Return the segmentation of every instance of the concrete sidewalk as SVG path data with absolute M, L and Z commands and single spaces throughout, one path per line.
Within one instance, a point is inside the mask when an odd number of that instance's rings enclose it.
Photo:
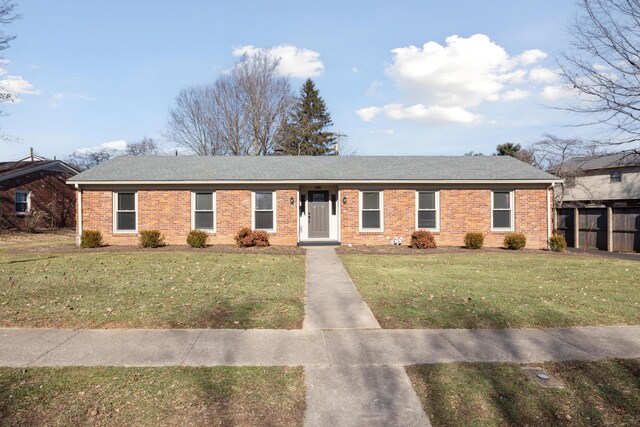
M 305 303 L 305 317 L 302 329 L 339 329 L 343 328 L 356 329 L 381 328 L 371 310 L 361 297 L 342 264 L 333 247 L 306 247 L 306 280 Z
M 429 363 L 473 362 L 532 362 L 558 360 L 591 360 L 607 358 L 640 358 L 640 326 L 556 328 L 549 329 L 463 330 L 459 329 L 391 330 L 188 330 L 134 330 L 120 329 L 84 330 L 17 328 L 0 329 L 0 366 L 195 366 L 301 366 L 312 367 L 385 365 L 394 366 Z

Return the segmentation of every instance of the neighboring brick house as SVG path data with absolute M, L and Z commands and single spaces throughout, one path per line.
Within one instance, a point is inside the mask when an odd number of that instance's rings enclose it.
M 76 175 L 78 171 L 62 161 L 45 159 L 37 156 L 32 156 L 12 162 L 0 162 L 0 229 L 16 229 L 23 230 L 28 228 L 28 221 L 37 211 L 40 220 L 34 225 L 45 228 L 70 227 L 75 224 L 76 206 L 75 191 L 66 184 L 66 180 Z
M 119 157 L 67 180 L 78 190 L 79 230 L 100 230 L 107 245 L 137 244 L 139 230 L 160 229 L 167 244 L 184 244 L 190 229 L 202 229 L 210 233 L 209 243 L 232 243 L 234 235 L 243 227 L 268 230 L 272 244 L 291 245 L 310 243 L 330 243 L 379 245 L 389 244 L 397 237 L 408 243 L 411 233 L 418 229 L 432 230 L 439 245 L 461 246 L 465 232 L 484 232 L 486 246 L 501 247 L 505 232 L 521 232 L 527 236 L 529 248 L 546 248 L 551 229 L 552 185 L 561 182 L 558 178 L 510 157 L 500 156 L 428 157 L 305 157 L 272 156 L 268 157 Z

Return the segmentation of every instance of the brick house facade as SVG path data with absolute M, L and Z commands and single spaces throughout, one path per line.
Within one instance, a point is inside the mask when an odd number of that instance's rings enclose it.
M 34 157 L 12 162 L 0 162 L 0 229 L 13 229 L 24 230 L 29 228 L 29 220 L 34 218 L 34 214 L 38 213 L 39 221 L 32 220 L 32 224 L 40 228 L 52 228 L 71 227 L 75 225 L 76 209 L 76 192 L 67 185 L 66 181 L 78 173 L 75 169 L 63 162 L 55 160 L 50 160 Z
M 386 245 L 399 238 L 407 243 L 412 232 L 418 229 L 433 231 L 439 246 L 461 246 L 466 232 L 483 232 L 487 247 L 500 247 L 507 232 L 525 233 L 528 248 L 545 249 L 551 229 L 551 190 L 556 178 L 514 159 L 486 158 L 389 158 L 303 158 L 281 157 L 246 158 L 124 158 L 114 160 L 69 180 L 78 193 L 78 235 L 84 230 L 100 230 L 107 245 L 136 245 L 141 230 L 153 229 L 161 231 L 168 245 L 184 245 L 191 229 L 204 229 L 209 235 L 208 244 L 230 244 L 238 231 L 244 227 L 268 230 L 272 245 L 289 245 L 320 242 L 361 245 Z M 383 161 L 394 163 L 397 159 L 423 166 L 425 170 L 401 180 L 403 170 L 376 171 L 373 167 Z M 474 170 L 462 178 L 448 179 L 438 175 L 461 163 Z M 330 167 L 339 168 L 333 180 Z M 290 170 L 296 166 L 302 163 L 300 170 Z M 494 173 L 492 166 L 503 171 Z M 355 179 L 348 179 L 351 171 Z

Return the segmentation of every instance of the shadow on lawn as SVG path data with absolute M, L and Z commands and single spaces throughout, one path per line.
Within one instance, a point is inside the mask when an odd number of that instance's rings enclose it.
M 511 425 L 552 425 L 564 423 L 582 425 L 637 425 L 640 415 L 640 360 L 606 360 L 582 362 L 553 362 L 538 364 L 565 383 L 566 389 L 543 388 L 527 377 L 520 369 L 522 365 L 498 363 L 465 363 L 454 365 L 425 365 L 409 368 L 424 405 L 436 425 L 506 424 Z
M 10 265 L 8 264 L 24 263 L 31 262 L 40 261 L 58 258 L 58 256 L 50 255 L 50 256 L 35 258 L 21 259 L 15 260 L 11 260 L 0 264 L 5 264 Z

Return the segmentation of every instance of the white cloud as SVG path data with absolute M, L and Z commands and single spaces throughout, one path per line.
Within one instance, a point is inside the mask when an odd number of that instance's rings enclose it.
M 393 61 L 386 69 L 387 75 L 403 93 L 407 105 L 400 103 L 387 104 L 383 107 L 369 107 L 358 110 L 358 115 L 365 121 L 371 120 L 383 110 L 387 118 L 398 120 L 416 120 L 425 122 L 478 123 L 481 117 L 474 109 L 484 102 L 509 101 L 526 98 L 530 93 L 529 89 L 513 87 L 525 82 L 530 66 L 547 57 L 546 53 L 538 49 L 527 50 L 516 56 L 509 55 L 504 48 L 498 45 L 487 36 L 482 34 L 476 34 L 467 38 L 454 35 L 446 38 L 444 46 L 431 40 L 420 47 L 412 46 L 392 49 Z
M 111 141 L 100 144 L 96 146 L 81 148 L 74 151 L 79 154 L 84 154 L 92 152 L 96 152 L 105 149 L 113 150 L 118 151 L 123 151 L 126 149 L 127 143 L 125 140 L 114 140 L 116 141 Z
M 66 100 L 94 101 L 96 98 L 80 93 L 65 92 L 63 93 L 55 93 L 52 97 L 51 101 L 49 103 L 50 106 L 54 108 L 58 107 Z
M 373 134 L 379 134 L 392 135 L 396 132 L 395 131 L 394 129 L 380 129 L 378 130 L 374 130 L 370 132 Z
M 564 98 L 568 98 L 573 96 L 576 94 L 569 87 L 557 85 L 545 86 L 540 94 L 540 96 L 544 99 L 549 101 L 553 101 Z
M 367 108 L 362 108 L 358 110 L 356 110 L 356 114 L 365 122 L 368 122 L 374 119 L 376 115 L 382 111 L 382 108 L 376 107 L 365 107 Z
M 354 73 L 360 73 L 360 70 L 356 67 L 352 67 L 351 71 Z
M 269 48 L 261 48 L 250 45 L 243 46 L 238 48 L 233 51 L 233 55 L 238 57 L 244 55 L 253 56 L 261 52 L 266 52 L 280 60 L 278 71 L 281 75 L 290 77 L 305 78 L 321 75 L 325 67 L 320 59 L 320 53 L 304 48 L 299 48 L 295 46 L 285 44 Z
M 35 91 L 33 84 L 24 79 L 20 76 L 9 75 L 4 78 L 0 80 L 0 92 L 8 94 L 12 96 L 14 102 L 18 103 L 22 102 L 20 95 L 36 95 L 40 93 L 36 90 Z
M 538 83 L 551 83 L 559 79 L 559 70 L 555 69 L 552 69 L 544 67 L 537 67 L 529 70 L 529 80 Z
M 504 100 L 509 101 L 519 100 L 527 98 L 530 94 L 530 92 L 526 90 L 519 89 L 515 89 L 506 92 L 503 97 Z

